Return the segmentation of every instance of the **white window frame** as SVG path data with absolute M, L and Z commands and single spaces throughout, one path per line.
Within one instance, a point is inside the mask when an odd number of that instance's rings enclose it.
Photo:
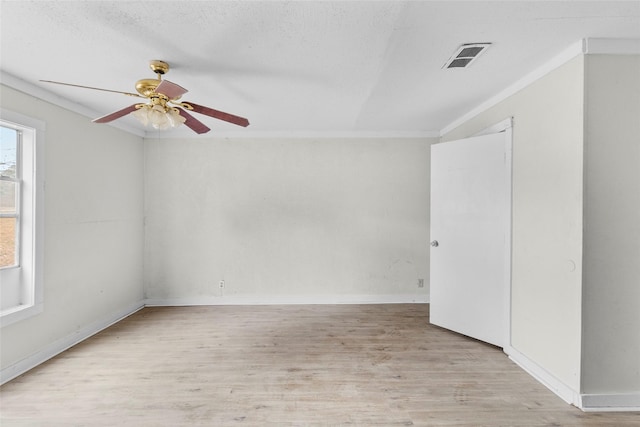
M 0 212 L 0 218 L 15 218 L 14 239 L 14 264 L 0 267 L 0 313 L 2 313 L 8 308 L 14 307 L 20 304 L 25 298 L 21 283 L 23 272 L 22 266 L 21 241 L 25 235 L 28 239 L 30 229 L 26 234 L 22 231 L 21 210 L 24 204 L 22 200 L 25 195 L 23 192 L 22 177 L 23 173 L 30 175 L 32 171 L 31 164 L 23 164 L 21 150 L 22 152 L 22 139 L 23 129 L 0 121 L 0 125 L 4 128 L 11 129 L 16 132 L 16 161 L 15 178 L 11 178 L 3 176 L 0 179 L 3 182 L 9 182 L 14 184 L 14 212 L 10 214 L 8 213 Z M 30 209 L 31 205 L 30 201 L 27 197 L 25 209 Z M 31 261 L 27 255 L 27 268 Z M 27 155 L 31 155 L 31 150 L 27 148 Z
M 0 310 L 0 328 L 43 312 L 43 278 L 44 256 L 44 152 L 45 122 L 1 108 L 0 113 L 0 124 L 20 131 L 21 137 L 18 159 L 21 163 L 22 174 L 19 176 L 20 204 L 17 208 L 19 217 L 19 226 L 16 243 L 18 266 L 0 269 L 3 282 L 0 286 L 19 286 L 20 304 Z

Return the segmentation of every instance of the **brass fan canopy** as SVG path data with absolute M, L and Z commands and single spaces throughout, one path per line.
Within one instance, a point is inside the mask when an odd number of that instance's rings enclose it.
M 169 64 L 163 61 L 157 60 L 152 60 L 149 65 L 152 71 L 157 74 L 157 79 L 142 79 L 137 81 L 135 86 L 138 93 L 146 97 L 148 97 L 155 92 L 155 90 L 161 82 L 161 76 L 165 74 L 169 71 Z
M 157 60 L 151 60 L 149 65 L 152 71 L 157 74 L 162 75 L 166 74 L 169 70 L 169 64 L 163 61 Z

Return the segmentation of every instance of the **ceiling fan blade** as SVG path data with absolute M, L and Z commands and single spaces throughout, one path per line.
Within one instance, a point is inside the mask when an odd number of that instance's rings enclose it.
M 155 90 L 156 93 L 160 93 L 166 96 L 171 100 L 176 99 L 180 97 L 184 94 L 188 92 L 188 90 L 183 88 L 180 86 L 167 80 L 163 80 L 157 87 Z
M 107 123 L 124 116 L 136 110 L 136 106 L 137 104 L 133 104 L 133 105 L 109 114 L 105 116 L 92 120 L 93 122 L 98 123 Z
M 125 92 L 107 89 L 92 87 L 79 85 L 60 82 L 45 80 L 39 80 L 42 82 L 55 84 L 68 86 L 81 88 L 88 89 L 103 91 L 108 92 L 123 94 L 128 96 L 132 96 L 136 97 L 145 98 L 145 97 L 135 93 Z
M 202 134 L 210 131 L 210 128 L 209 128 L 190 114 L 181 108 L 178 109 L 179 114 L 186 119 L 184 124 L 198 134 Z
M 215 118 L 235 124 L 240 126 L 247 127 L 249 123 L 248 119 L 227 113 L 203 106 L 189 102 L 182 103 L 193 107 L 193 111 Z

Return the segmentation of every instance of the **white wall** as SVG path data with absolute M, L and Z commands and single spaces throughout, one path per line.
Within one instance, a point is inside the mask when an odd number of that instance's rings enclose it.
M 583 392 L 590 394 L 615 392 L 622 393 L 634 392 L 640 397 L 640 56 L 588 55 L 586 62 L 586 107 L 585 172 L 585 203 L 583 327 Z
M 514 117 L 513 138 L 513 182 L 512 257 L 512 347 L 577 394 L 580 389 L 582 252 L 583 125 L 584 99 L 583 56 L 578 56 L 525 88 L 492 107 L 442 137 L 445 141 L 467 137 L 508 117 Z
M 465 137 L 508 116 L 514 116 L 513 201 L 512 346 L 542 370 L 531 370 L 561 395 L 586 408 L 638 408 L 640 394 L 640 196 L 640 55 L 593 55 L 577 57 L 519 92 L 470 120 L 445 136 L 443 140 Z
M 141 139 L 111 127 L 94 125 L 87 118 L 1 85 L 0 94 L 3 108 L 46 122 L 45 153 L 45 208 L 44 311 L 37 316 L 3 327 L 1 331 L 1 366 L 5 374 L 13 366 L 29 367 L 29 360 L 41 361 L 40 354 L 74 342 L 74 337 L 81 335 L 93 325 L 97 327 L 133 310 L 142 303 L 143 221 L 143 144 Z
M 218 303 L 427 301 L 428 293 L 429 139 L 214 139 L 200 138 L 196 140 L 145 140 L 146 247 L 145 254 L 145 293 L 151 303 Z M 417 288 L 418 278 L 425 279 L 425 288 Z M 218 287 L 220 280 L 225 280 L 225 290 Z

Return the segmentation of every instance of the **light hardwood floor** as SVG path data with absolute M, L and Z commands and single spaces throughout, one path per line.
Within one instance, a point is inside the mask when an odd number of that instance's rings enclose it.
M 146 308 L 0 388 L 0 426 L 322 426 L 329 425 L 386 426 L 640 426 L 640 413 L 585 413 L 565 403 L 510 361 L 499 349 L 428 324 L 428 305 L 395 304 L 389 305 L 236 306 Z

